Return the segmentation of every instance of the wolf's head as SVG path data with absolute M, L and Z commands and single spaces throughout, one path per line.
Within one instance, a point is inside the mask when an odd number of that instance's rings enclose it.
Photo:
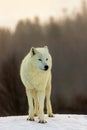
M 31 58 L 32 62 L 33 65 L 37 67 L 37 68 L 41 70 L 46 71 L 50 69 L 51 69 L 52 65 L 52 59 L 47 46 L 46 46 L 42 48 L 36 48 L 32 47 L 30 51 Z

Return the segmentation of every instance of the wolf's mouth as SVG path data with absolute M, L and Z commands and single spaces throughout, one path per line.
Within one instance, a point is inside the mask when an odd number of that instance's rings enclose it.
M 50 68 L 49 67 L 48 65 L 45 65 L 44 68 L 39 68 L 42 70 L 46 71 Z
M 42 69 L 40 70 L 45 71 L 46 71 L 48 70 Z

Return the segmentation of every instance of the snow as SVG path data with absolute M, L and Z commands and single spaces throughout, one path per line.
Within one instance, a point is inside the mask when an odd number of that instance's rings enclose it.
M 35 121 L 27 121 L 26 118 L 27 120 L 27 116 L 16 116 L 4 117 L 0 117 L 0 130 L 87 130 L 87 115 L 78 115 L 64 114 L 66 115 L 62 114 L 55 114 L 55 117 L 51 118 L 53 117 L 50 118 L 46 116 L 48 115 L 45 115 L 45 120 L 46 118 L 47 122 L 46 124 L 42 124 L 38 123 L 38 119 L 39 118 L 35 117 Z

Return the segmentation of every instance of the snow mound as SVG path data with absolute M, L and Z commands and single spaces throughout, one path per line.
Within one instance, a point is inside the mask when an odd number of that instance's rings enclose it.
M 29 121 L 25 120 L 27 119 L 27 116 L 18 116 L 4 117 L 0 117 L 0 130 L 87 130 L 87 115 L 75 115 L 65 114 L 67 115 L 61 114 L 56 114 L 55 117 L 51 118 L 47 117 L 47 115 L 45 115 L 45 120 L 46 118 L 47 122 L 46 124 L 42 124 L 38 123 L 38 119 L 39 118 L 35 117 L 35 121 Z

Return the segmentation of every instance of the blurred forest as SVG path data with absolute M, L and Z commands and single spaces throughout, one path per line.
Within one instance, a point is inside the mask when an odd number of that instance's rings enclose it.
M 52 72 L 53 76 L 52 85 L 52 96 L 51 94 L 53 109 L 54 113 L 72 113 L 87 114 L 87 7 L 85 3 L 84 1 L 82 4 L 82 11 L 81 13 L 77 13 L 75 14 L 75 18 L 73 19 L 69 17 L 63 17 L 65 18 L 57 22 L 54 18 L 50 18 L 48 23 L 42 24 L 41 25 L 40 21 L 38 17 L 35 18 L 34 22 L 28 19 L 19 21 L 14 32 L 12 32 L 8 29 L 4 28 L 0 28 L 0 116 L 17 115 L 22 115 L 27 114 L 28 109 L 27 100 L 24 87 L 20 79 L 20 74 L 19 76 L 21 62 L 24 57 L 29 51 L 32 46 L 37 47 L 39 46 L 42 47 L 45 45 L 48 45 L 51 54 L 53 58 L 53 67 Z

